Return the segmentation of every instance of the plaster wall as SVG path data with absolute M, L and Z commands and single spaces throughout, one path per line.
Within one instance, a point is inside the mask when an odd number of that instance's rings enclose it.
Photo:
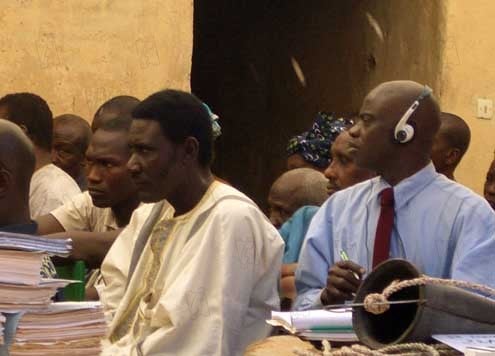
M 54 114 L 71 113 L 77 114 L 91 121 L 97 107 L 112 96 L 126 94 L 142 98 L 163 87 L 171 87 L 189 90 L 192 49 L 193 0 L 83 0 L 2 0 L 0 8 L 0 22 L 2 26 L 0 33 L 0 49 L 2 58 L 0 62 L 0 95 L 23 91 L 34 92 L 47 100 Z
M 471 130 L 471 145 L 456 173 L 457 180 L 481 194 L 487 170 L 494 156 L 495 142 L 495 116 L 490 120 L 477 119 L 476 115 L 477 103 L 477 98 L 487 98 L 495 100 L 495 70 L 493 66 L 493 59 L 495 55 L 495 43 L 493 27 L 493 17 L 495 13 L 495 2 L 490 0 L 474 0 L 470 1 L 456 0 L 445 1 L 447 22 L 445 32 L 445 51 L 443 59 L 443 73 L 441 82 L 440 95 L 442 110 L 456 113 L 465 119 Z

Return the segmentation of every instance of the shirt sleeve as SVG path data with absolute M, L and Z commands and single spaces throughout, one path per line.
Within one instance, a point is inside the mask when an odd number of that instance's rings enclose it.
M 92 206 L 92 201 L 88 191 L 77 195 L 63 205 L 57 208 L 50 213 L 62 226 L 67 231 L 72 231 L 76 230 L 81 231 L 92 231 L 91 220 Z
M 464 212 L 460 213 L 457 218 L 454 227 L 458 239 L 456 247 L 453 254 L 452 265 L 451 278 L 455 280 L 461 280 L 483 284 L 495 289 L 495 261 L 494 257 L 495 251 L 495 214 L 487 203 L 484 201 L 480 204 L 464 203 Z
M 296 271 L 295 278 L 296 289 L 298 294 L 293 308 L 296 310 L 304 310 L 321 307 L 320 294 L 325 287 L 329 268 L 334 264 L 332 226 L 329 211 L 331 207 L 331 200 L 327 200 L 314 216 L 307 232 L 299 258 L 298 267 Z

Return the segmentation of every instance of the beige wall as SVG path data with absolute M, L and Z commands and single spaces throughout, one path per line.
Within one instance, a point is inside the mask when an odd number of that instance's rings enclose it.
M 443 71 L 440 100 L 443 110 L 455 113 L 463 117 L 468 123 L 471 129 L 472 136 L 471 145 L 457 172 L 457 180 L 478 192 L 482 193 L 485 174 L 492 159 L 495 146 L 495 118 L 484 120 L 476 118 L 476 99 L 481 96 L 495 100 L 495 69 L 493 65 L 495 56 L 495 40 L 493 24 L 493 18 L 495 14 L 495 0 L 450 0 L 445 2 L 447 23 L 445 34 L 445 52 L 443 58 Z
M 189 90 L 193 28 L 193 5 L 192 0 L 37 0 L 3 0 L 0 9 L 0 21 L 2 28 L 0 35 L 1 58 L 0 63 L 0 96 L 10 92 L 27 91 L 37 93 L 47 100 L 55 115 L 66 113 L 74 113 L 91 120 L 96 109 L 105 100 L 115 95 L 128 94 L 142 98 L 165 86 Z

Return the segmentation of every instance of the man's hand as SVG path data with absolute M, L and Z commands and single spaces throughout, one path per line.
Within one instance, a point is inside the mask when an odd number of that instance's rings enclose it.
M 321 300 L 324 305 L 333 304 L 338 304 L 342 303 L 346 300 L 352 299 L 352 293 L 356 292 L 361 282 L 361 278 L 365 271 L 361 266 L 351 261 L 339 261 L 330 268 L 328 274 L 326 287 L 321 295 Z M 355 277 L 355 273 L 359 278 L 359 279 Z
M 294 276 L 298 265 L 297 263 L 293 263 L 291 264 L 283 264 L 281 270 L 281 277 Z

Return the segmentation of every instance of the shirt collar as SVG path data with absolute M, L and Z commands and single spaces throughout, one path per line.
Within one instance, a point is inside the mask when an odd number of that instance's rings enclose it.
M 439 175 L 436 171 L 432 162 L 429 163 L 429 164 L 411 176 L 406 178 L 401 181 L 393 188 L 394 192 L 394 205 L 395 209 L 400 209 L 419 193 L 433 180 Z M 378 199 L 378 196 L 381 191 L 386 188 L 391 187 L 382 177 L 378 177 L 372 180 L 372 193 L 369 199 Z
M 102 225 L 104 226 L 105 231 L 111 231 L 119 229 L 115 215 L 112 209 L 110 208 L 104 208 L 102 221 Z

